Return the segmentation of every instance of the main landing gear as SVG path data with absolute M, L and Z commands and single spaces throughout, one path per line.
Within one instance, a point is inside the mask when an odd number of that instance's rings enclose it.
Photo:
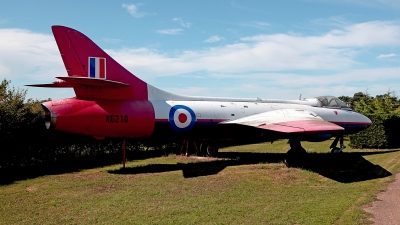
M 292 155 L 302 155 L 307 153 L 307 152 L 301 145 L 300 140 L 296 139 L 289 139 L 289 144 L 291 149 L 287 152 L 287 154 Z
M 289 139 L 290 150 L 286 153 L 292 155 L 302 155 L 307 153 L 307 152 L 301 145 L 300 140 L 296 139 Z M 339 135 L 341 136 L 337 136 L 333 142 L 330 147 L 331 151 L 331 153 L 342 153 L 342 152 L 346 147 L 344 144 L 344 139 L 343 135 Z M 340 142 L 340 147 L 337 147 L 338 142 Z
M 303 164 L 307 155 L 307 151 L 301 146 L 300 140 L 296 139 L 289 139 L 290 150 L 286 153 L 286 158 L 285 156 L 284 162 L 287 167 L 296 167 Z
M 342 153 L 342 151 L 347 147 L 343 144 L 344 140 L 343 135 L 339 136 L 337 136 L 333 142 L 330 147 L 331 149 L 331 153 Z M 337 145 L 340 140 L 340 147 L 337 147 Z

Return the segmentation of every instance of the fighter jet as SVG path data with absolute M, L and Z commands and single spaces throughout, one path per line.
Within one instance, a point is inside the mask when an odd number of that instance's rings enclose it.
M 186 147 L 191 143 L 201 150 L 203 149 L 210 154 L 215 154 L 220 146 L 265 142 L 272 142 L 279 139 L 288 139 L 291 147 L 290 153 L 305 153 L 300 141 L 324 141 L 336 136 L 331 146 L 332 152 L 341 152 L 345 147 L 343 143 L 343 135 L 359 132 L 371 125 L 371 119 L 351 109 L 335 96 L 325 96 L 296 100 L 291 100 L 207 97 L 198 97 L 173 94 L 154 87 L 143 81 L 123 67 L 85 35 L 78 31 L 64 26 L 53 26 L 52 30 L 68 75 L 57 77 L 55 82 L 48 84 L 27 85 L 38 87 L 73 88 L 76 96 L 71 98 L 49 101 L 42 104 L 45 114 L 46 128 L 92 136 L 98 139 L 108 138 L 139 139 L 150 145 L 170 143 L 185 139 Z M 336 147 L 340 140 L 340 147 Z

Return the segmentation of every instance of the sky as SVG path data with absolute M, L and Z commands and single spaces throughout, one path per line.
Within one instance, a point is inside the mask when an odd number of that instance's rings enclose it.
M 16 0 L 0 2 L 0 80 L 8 79 L 15 88 L 27 89 L 27 97 L 35 99 L 59 99 L 75 96 L 72 89 L 64 89 L 24 87 L 25 84 L 52 83 L 57 76 L 67 76 L 62 60 L 51 31 L 51 25 L 64 25 L 80 31 L 89 37 L 122 65 L 145 82 L 164 90 L 182 95 L 275 99 L 288 99 L 309 98 L 323 95 L 350 96 L 357 92 L 366 92 L 373 96 L 393 91 L 400 96 L 400 0 L 318 0 L 242 1 L 210 0 L 194 1 L 182 0 L 160 1 L 75 1 Z

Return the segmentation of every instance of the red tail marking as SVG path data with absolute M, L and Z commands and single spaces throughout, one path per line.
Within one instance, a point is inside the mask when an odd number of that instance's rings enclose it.
M 101 59 L 99 60 L 100 66 L 100 73 L 99 71 L 100 75 L 100 78 L 104 79 L 105 77 L 105 59 Z

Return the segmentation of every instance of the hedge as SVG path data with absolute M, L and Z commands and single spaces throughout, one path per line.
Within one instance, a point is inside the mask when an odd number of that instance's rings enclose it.
M 372 121 L 372 125 L 368 128 L 358 133 L 350 135 L 350 146 L 356 148 L 393 148 L 400 147 L 400 116 L 393 114 L 366 114 Z

